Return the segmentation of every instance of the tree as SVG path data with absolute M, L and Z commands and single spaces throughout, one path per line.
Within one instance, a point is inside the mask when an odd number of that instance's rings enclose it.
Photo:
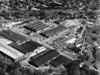
M 0 68 L 0 75 L 6 75 L 4 70 Z
M 72 74 L 69 75 L 80 75 L 80 71 L 78 70 L 74 70 Z
M 85 64 L 83 64 L 82 68 L 79 69 L 82 71 L 83 71 L 88 75 L 90 75 L 89 66 Z
M 37 75 L 42 75 L 42 72 L 39 70 L 37 70 L 32 74 Z
M 11 75 L 22 75 L 22 72 L 18 69 L 20 68 L 17 68 L 13 70 L 8 74 Z
M 61 71 L 60 75 L 68 75 L 68 74 L 67 70 L 62 70 L 64 71 Z
M 87 74 L 83 71 L 80 71 L 80 75 L 85 75 Z
M 90 75 L 99 75 L 99 72 L 96 71 L 92 69 L 90 69 Z
M 85 64 L 84 63 L 81 69 L 83 71 L 89 71 L 89 66 Z
M 42 75 L 50 75 L 49 71 L 47 70 L 43 72 L 42 71 Z
M 64 64 L 64 65 L 67 70 L 68 74 L 71 74 L 75 72 L 73 71 L 77 70 L 79 73 L 80 64 L 80 60 L 76 60 L 68 64 Z

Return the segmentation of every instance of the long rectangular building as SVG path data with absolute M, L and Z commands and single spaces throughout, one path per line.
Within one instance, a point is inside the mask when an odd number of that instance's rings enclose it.
M 55 50 L 51 50 L 47 52 L 42 55 L 38 56 L 34 58 L 35 57 L 31 58 L 31 61 L 29 61 L 30 64 L 36 67 L 40 67 L 41 66 L 47 62 L 53 59 L 53 58 L 58 56 L 60 54 Z
M 17 59 L 22 56 L 24 55 L 24 54 L 20 52 L 15 49 L 11 48 L 11 47 L 4 44 L 0 43 L 0 51 L 2 52 L 13 59 Z
M 4 58 L 6 62 L 7 62 L 11 63 L 15 61 L 15 59 L 4 53 L 5 52 L 0 51 L 0 58 L 4 59 L 2 58 Z
M 41 47 L 42 45 L 36 42 L 32 41 L 27 41 L 27 43 L 33 45 L 31 46 Z
M 14 37 L 19 40 L 20 40 L 20 42 L 26 41 L 26 38 L 23 36 L 14 32 L 10 30 L 5 30 L 7 31 L 2 31 L 12 36 L 13 37 Z
M 10 44 L 8 45 L 15 49 L 23 53 L 24 54 L 28 53 L 29 51 L 29 50 L 15 43 Z
M 40 35 L 48 37 L 48 38 L 53 36 L 67 29 L 65 26 L 59 26 L 50 30 L 48 30 L 40 34 Z
M 31 45 L 26 42 L 25 44 L 24 42 L 21 46 L 29 50 L 30 52 L 38 48 L 38 47 Z
M 25 26 L 24 27 L 24 28 L 34 32 L 36 32 L 40 30 L 43 30 L 45 28 L 50 27 L 45 24 L 39 21 L 36 22 Z
M 19 52 L 23 52 L 21 53 L 25 54 L 33 51 L 39 47 L 43 46 L 42 45 L 33 41 L 28 41 L 24 43 L 23 43 L 20 45 L 16 44 L 18 43 L 13 43 L 9 44 L 9 46 L 19 51 Z
M 0 35 L 14 42 L 16 42 L 20 41 L 21 42 L 26 41 L 26 38 L 25 37 L 18 34 L 9 30 L 5 31 L 3 31 L 1 32 L 0 30 Z
M 2 36 L 14 42 L 18 41 L 18 39 L 17 39 L 14 37 L 13 37 L 10 35 L 2 31 L 2 33 L 0 30 L 0 36 Z

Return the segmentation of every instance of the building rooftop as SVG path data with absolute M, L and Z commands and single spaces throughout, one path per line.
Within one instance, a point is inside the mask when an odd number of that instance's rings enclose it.
M 36 67 L 38 67 L 44 64 L 50 60 L 54 59 L 53 58 L 58 56 L 60 54 L 55 50 L 51 50 L 41 55 L 34 58 L 34 57 L 30 59 L 32 60 L 28 62 Z
M 54 66 L 54 67 L 58 67 L 64 63 L 68 64 L 68 62 L 69 64 L 72 60 L 64 56 L 61 55 L 59 56 L 50 62 L 50 64 Z
M 65 26 L 59 26 L 50 30 L 48 30 L 42 33 L 43 34 L 48 37 L 54 36 L 55 35 L 67 29 L 66 28 Z

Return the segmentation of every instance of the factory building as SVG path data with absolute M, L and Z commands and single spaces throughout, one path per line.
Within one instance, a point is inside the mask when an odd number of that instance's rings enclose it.
M 39 47 L 41 47 L 43 46 L 37 43 L 32 41 L 27 41 L 26 43 L 26 38 L 25 37 L 18 34 L 10 30 L 6 30 L 4 31 L 0 31 L 0 53 L 1 51 L 0 55 L 1 54 L 8 58 L 12 61 L 17 61 L 18 60 L 26 54 L 33 51 Z M 16 42 L 22 42 L 20 45 Z M 7 39 L 7 44 L 6 42 Z
M 29 52 L 29 50 L 15 43 L 11 43 L 13 44 L 9 44 L 9 46 L 15 49 L 24 54 L 27 54 L 25 53 Z
M 61 32 L 66 30 L 67 28 L 63 26 L 59 26 L 50 30 L 48 30 L 40 34 L 41 35 L 48 38 L 58 34 Z
M 7 64 L 11 64 L 11 63 L 15 62 L 15 59 L 14 59 L 6 54 L 4 52 L 0 51 L 0 59 L 4 59 L 2 60 L 6 61 Z
M 23 36 L 14 32 L 10 30 L 5 30 L 7 31 L 3 31 L 6 33 L 10 35 L 12 36 L 10 37 L 15 37 L 17 39 L 21 42 L 27 41 L 25 40 L 27 39 Z M 16 41 L 17 41 L 17 40 L 16 39 Z
M 50 26 L 46 26 L 48 25 L 41 23 L 43 22 L 38 21 L 36 22 L 35 22 L 29 25 L 24 26 L 24 28 L 29 30 L 35 32 L 42 30 Z
M 48 51 L 44 53 L 39 55 L 39 54 L 36 56 L 32 57 L 30 61 L 29 62 L 30 64 L 36 67 L 39 67 L 43 65 L 47 62 L 53 59 L 53 58 L 58 56 L 60 54 L 55 50 L 48 50 Z
M 17 60 L 24 55 L 24 54 L 18 51 L 17 50 L 10 47 L 0 42 L 0 54 L 2 54 L 2 56 L 3 56 L 14 62 L 15 61 Z
M 64 63 L 68 64 L 74 60 L 72 60 L 64 56 L 61 55 L 59 56 L 50 62 L 51 65 L 55 67 L 59 67 L 59 66 L 64 64 Z
M 9 30 L 5 30 L 7 31 L 3 31 L 1 32 L 0 30 L 0 36 L 2 36 L 14 42 L 18 42 L 18 41 L 22 42 L 26 41 L 26 39 L 23 35 L 22 37 L 21 35 L 16 33 Z
M 31 52 L 32 52 L 39 47 L 43 46 L 42 45 L 33 41 L 28 41 L 24 43 L 23 43 L 20 45 L 16 44 L 18 43 L 13 43 L 9 44 L 9 46 L 19 51 L 20 52 L 22 52 L 24 54 Z

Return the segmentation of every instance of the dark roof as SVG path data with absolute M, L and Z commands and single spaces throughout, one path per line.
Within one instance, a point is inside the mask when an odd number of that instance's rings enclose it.
M 16 38 L 2 31 L 1 33 L 0 31 L 0 35 L 14 42 L 18 41 L 20 40 Z
M 57 67 L 63 64 L 64 63 L 68 64 L 68 62 L 69 64 L 72 60 L 64 56 L 61 55 L 59 56 L 50 62 L 50 64 L 54 66 L 55 67 Z
M 32 60 L 28 62 L 36 67 L 38 67 L 44 64 L 55 57 L 59 55 L 59 53 L 55 50 L 51 50 L 45 53 L 44 54 L 32 59 Z
M 67 27 L 61 26 L 59 26 L 50 30 L 48 30 L 42 33 L 49 37 L 54 35 L 67 29 L 65 28 Z
M 59 23 L 66 21 L 62 19 L 60 19 L 58 20 L 54 21 L 58 23 L 61 24 Z
M 38 57 L 33 59 L 34 61 L 38 61 L 45 58 L 46 57 L 52 54 L 57 53 L 57 54 L 59 53 L 55 50 L 51 50 L 42 55 Z
M 31 51 L 35 50 L 37 47 L 27 43 L 28 42 L 21 44 L 21 46 Z
M 33 26 L 40 25 L 38 26 L 43 25 L 43 23 L 39 21 L 35 22 L 30 25 Z
M 36 30 L 28 26 L 24 26 L 24 28 L 31 31 L 36 32 Z
M 36 27 L 37 32 L 39 30 L 41 30 L 48 27 L 48 26 L 45 25 L 37 28 Z
M 44 26 L 44 24 L 40 25 L 41 24 L 37 25 L 39 24 L 35 25 L 31 25 L 30 27 L 36 28 Z
M 31 31 L 35 32 L 39 30 L 41 30 L 49 26 L 46 26 L 48 25 L 41 23 L 43 22 L 41 22 L 39 21 L 35 22 L 26 26 L 23 27 Z
M 10 30 L 5 30 L 7 31 L 2 31 L 12 36 L 13 37 L 14 37 L 22 42 L 27 40 L 26 39 L 24 36 L 23 36 L 14 32 Z
M 27 43 L 33 45 L 31 46 L 41 47 L 42 45 L 36 42 L 32 41 L 27 41 Z
M 49 51 L 51 50 L 49 49 L 44 51 L 40 53 L 39 53 L 36 55 L 30 58 L 30 59 L 34 59 L 48 52 Z
M 25 54 L 31 51 L 23 47 L 22 46 L 15 43 L 13 43 L 8 45 L 11 46 L 11 47 L 16 49 L 21 52 Z

